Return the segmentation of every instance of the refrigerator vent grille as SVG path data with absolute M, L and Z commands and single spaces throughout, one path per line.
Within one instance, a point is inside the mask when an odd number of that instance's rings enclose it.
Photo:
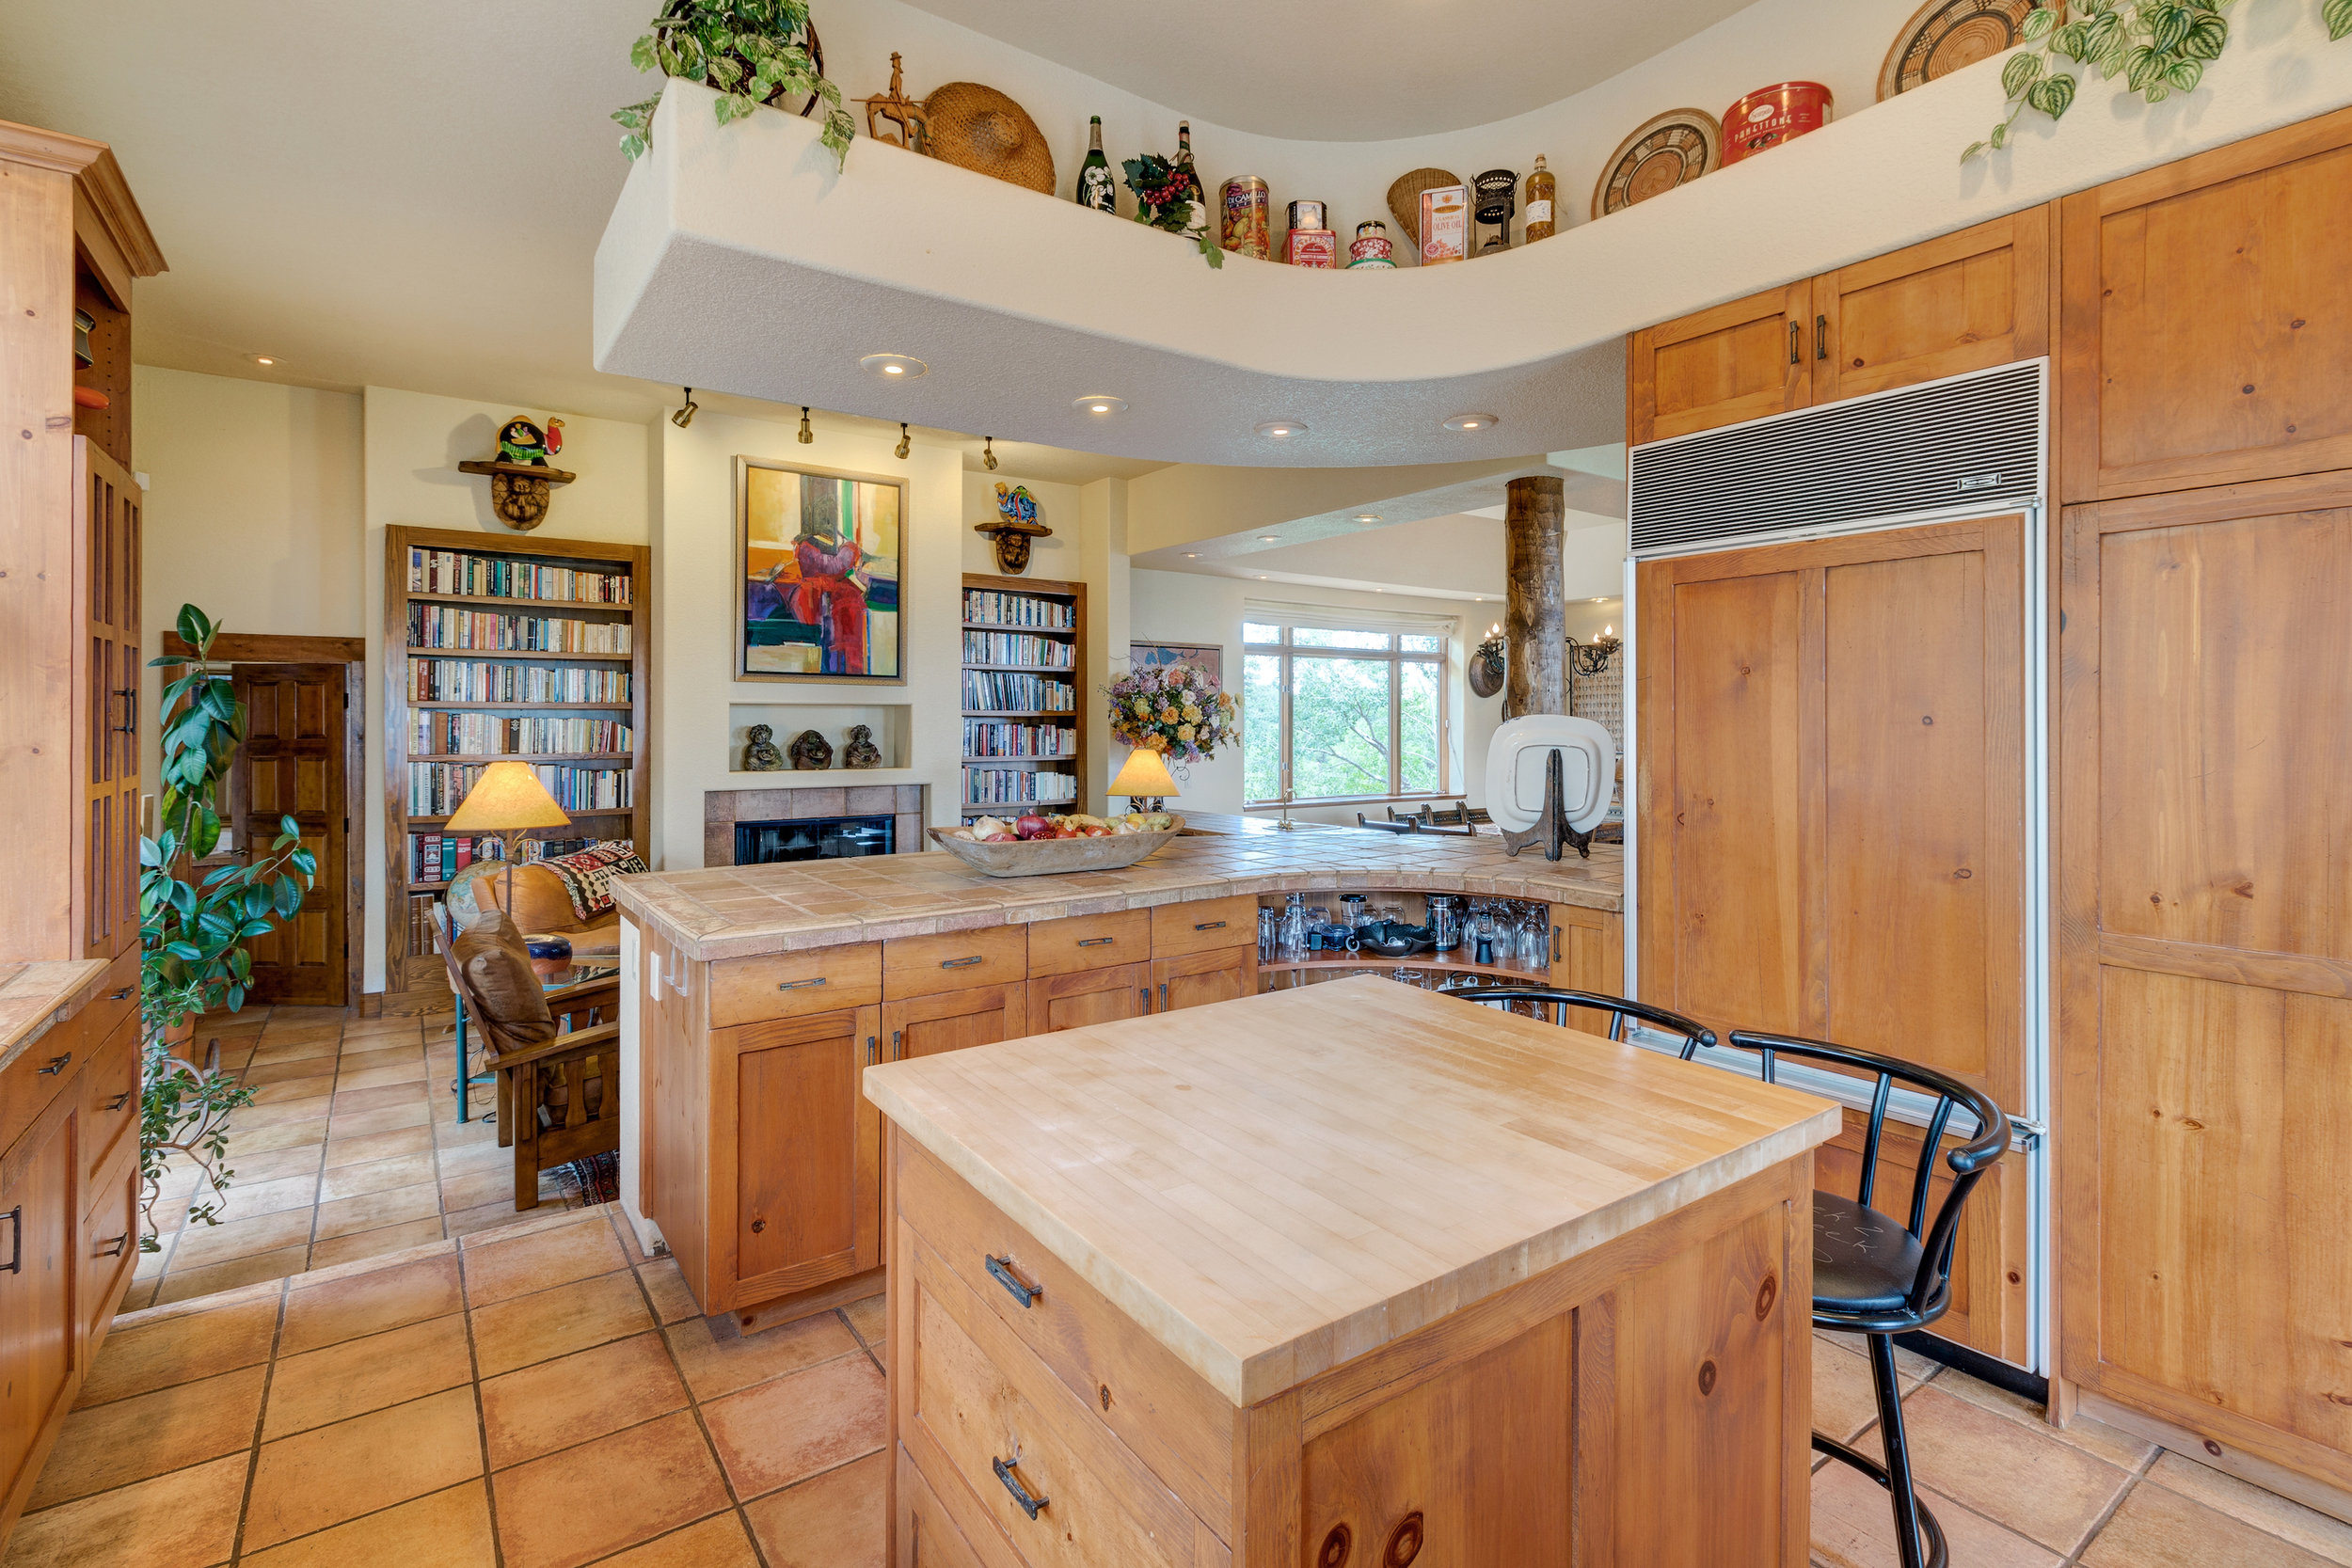
M 2037 359 L 1637 447 L 1629 455 L 1629 531 L 1632 554 L 1642 557 L 1920 514 L 1969 509 L 1995 510 L 2032 502 L 2043 494 L 2045 362 Z

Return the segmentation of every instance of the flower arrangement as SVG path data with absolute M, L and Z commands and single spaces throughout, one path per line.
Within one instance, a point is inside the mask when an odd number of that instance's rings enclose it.
M 1135 221 L 1194 240 L 1212 268 L 1222 269 L 1223 252 L 1207 221 L 1208 209 L 1193 170 L 1157 153 L 1124 160 L 1125 182 L 1137 200 Z
M 1216 747 L 1231 741 L 1237 732 L 1237 712 L 1233 697 L 1221 691 L 1216 679 L 1200 670 L 1186 665 L 1152 665 L 1135 671 L 1107 688 L 1111 734 L 1121 743 L 1160 752 L 1179 774 L 1186 764 L 1211 759 Z

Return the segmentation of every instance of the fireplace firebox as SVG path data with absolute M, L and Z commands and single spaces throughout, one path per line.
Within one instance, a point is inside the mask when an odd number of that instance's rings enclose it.
M 895 826 L 892 815 L 872 815 L 735 823 L 735 863 L 740 865 L 895 853 Z

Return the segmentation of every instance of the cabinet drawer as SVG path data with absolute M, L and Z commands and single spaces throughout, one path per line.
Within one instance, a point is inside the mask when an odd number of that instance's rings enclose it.
M 138 1120 L 139 1056 L 139 1020 L 134 1015 L 121 1019 L 81 1075 L 81 1146 L 86 1154 L 86 1174 L 92 1178 L 115 1156 L 119 1145 Z
M 1032 1568 L 1191 1568 L 1216 1556 L 1207 1532 L 1177 1497 L 1115 1438 L 972 1298 L 971 1292 L 919 1243 L 908 1249 L 915 1259 L 914 1277 L 900 1288 L 912 1291 L 913 1344 L 892 1346 L 895 1366 L 904 1357 L 900 1421 L 912 1453 L 936 1490 L 962 1487 Z
M 901 1545 L 898 1562 L 912 1568 L 1021 1568 L 1018 1558 L 1011 1555 L 992 1527 L 978 1529 L 978 1544 L 965 1535 L 938 1493 L 934 1492 L 903 1443 L 895 1450 L 897 1528 Z M 977 1504 L 946 1477 L 950 1483 L 950 1497 L 968 1511 L 976 1511 Z
M 1107 914 L 1084 916 L 1035 923 L 1028 926 L 1027 974 L 1033 977 L 1105 968 L 1143 960 L 1152 955 L 1152 918 L 1148 909 Z
M 715 1028 L 846 1010 L 881 1001 L 882 950 L 878 943 L 864 943 L 711 962 L 709 966 L 709 1023 Z
M 1158 906 L 1152 909 L 1152 956 L 1168 957 L 1237 946 L 1254 945 L 1257 940 L 1257 901 L 1254 896 L 1246 895 Z
M 1022 981 L 1026 975 L 1028 927 L 1015 925 L 929 936 L 894 939 L 882 943 L 882 983 L 884 999 L 895 1000 Z
M 86 1035 L 82 1018 L 78 1016 L 50 1028 L 25 1047 L 0 1077 L 0 1150 L 14 1143 L 69 1085 L 76 1085 L 93 1039 Z
M 1233 1409 L 1224 1399 L 958 1177 L 912 1145 L 902 1143 L 896 1192 L 899 1212 L 938 1265 L 951 1272 L 978 1302 L 1200 1517 L 1215 1521 L 1230 1516 Z M 1037 1289 L 1027 1305 L 987 1266 L 993 1258 L 1017 1285 Z
M 138 1193 L 138 1164 L 135 1143 L 126 1147 L 93 1184 L 87 1196 L 81 1235 L 83 1274 L 81 1301 L 86 1325 L 93 1335 L 99 1332 L 115 1312 L 121 1292 L 139 1258 Z

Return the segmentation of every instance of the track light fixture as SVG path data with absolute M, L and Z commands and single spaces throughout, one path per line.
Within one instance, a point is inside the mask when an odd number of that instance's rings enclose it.
M 683 388 L 684 395 L 684 404 L 671 415 L 671 422 L 681 430 L 690 426 L 699 407 L 693 398 L 691 387 Z
M 809 418 L 810 409 L 807 405 L 803 405 L 797 439 L 800 444 L 813 444 L 814 437 Z
M 984 436 L 983 466 L 986 470 L 994 471 L 998 467 L 998 461 L 994 456 L 993 451 L 993 436 Z
M 911 438 L 908 433 L 907 422 L 901 421 L 901 437 L 895 449 L 895 455 L 901 460 L 909 459 L 911 453 Z

